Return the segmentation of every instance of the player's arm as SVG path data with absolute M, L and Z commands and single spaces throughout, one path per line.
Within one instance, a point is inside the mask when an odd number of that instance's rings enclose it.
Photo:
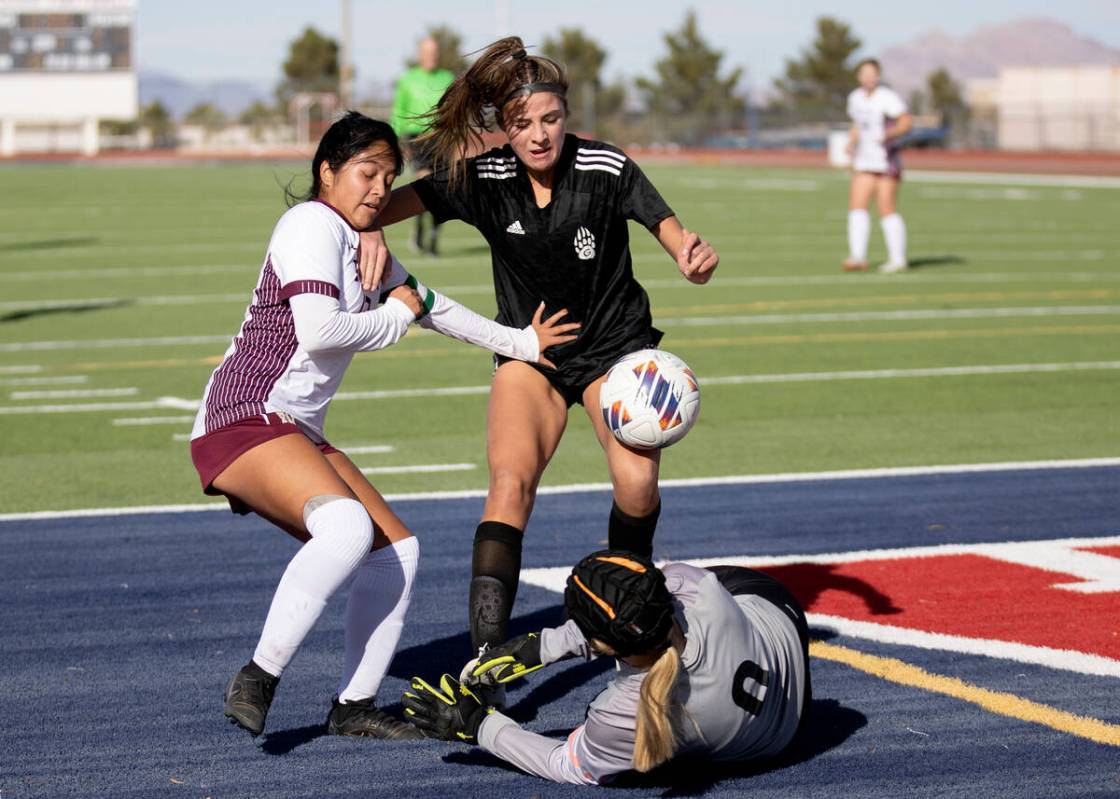
M 376 309 L 359 313 L 349 313 L 341 309 L 337 297 L 315 293 L 294 294 L 287 299 L 292 311 L 296 337 L 301 348 L 310 353 L 333 351 L 371 351 L 385 348 L 399 341 L 422 310 L 420 298 L 415 290 L 403 286 L 395 289 L 384 304 Z
M 413 217 L 425 212 L 425 206 L 411 184 L 393 190 L 388 204 L 379 214 L 372 229 L 360 233 L 359 271 L 363 290 L 369 292 L 382 283 L 383 275 L 390 262 L 391 256 L 382 227 Z
M 913 124 L 913 119 L 911 114 L 907 112 L 900 115 L 886 132 L 884 136 L 884 143 L 900 139 L 912 130 Z
M 288 212 L 278 224 L 269 247 L 269 260 L 281 285 L 279 299 L 288 303 L 292 313 L 295 333 L 301 348 L 308 352 L 373 350 L 389 346 L 402 337 L 420 309 L 419 299 L 405 287 L 379 309 L 362 313 L 349 313 L 341 307 L 342 266 L 349 251 L 333 217 L 326 222 L 321 206 L 306 203 Z
M 587 661 L 597 656 L 574 621 L 569 620 L 564 625 L 518 636 L 500 645 L 488 648 L 463 669 L 460 679 L 466 682 L 483 682 L 507 684 L 547 665 L 574 657 L 582 657 Z
M 542 355 L 547 348 L 573 340 L 580 325 L 576 323 L 561 323 L 568 311 L 562 309 L 543 320 L 544 302 L 539 305 L 530 325 L 520 329 L 503 325 L 480 315 L 452 299 L 430 289 L 407 272 L 397 259 L 393 258 L 385 285 L 391 288 L 402 285 L 415 290 L 421 303 L 420 323 L 422 327 L 483 348 L 503 356 L 553 367 L 553 363 Z
M 524 729 L 513 720 L 499 712 L 494 712 L 485 719 L 478 731 L 478 743 L 482 748 L 527 773 L 559 783 L 590 785 L 598 784 L 598 780 L 591 774 L 580 767 L 572 752 L 572 738 L 582 732 L 582 726 L 563 740 L 549 737 Z M 618 771 L 625 771 L 630 764 L 624 764 Z
M 676 216 L 670 216 L 655 224 L 650 231 L 666 251 L 676 262 L 682 274 L 691 282 L 697 284 L 705 284 L 710 280 L 719 263 L 719 256 L 709 242 L 702 240 L 698 234 L 689 231 L 682 226 Z
M 527 772 L 550 780 L 579 784 L 594 784 L 594 778 L 565 755 L 566 742 L 552 739 L 521 729 L 516 722 L 484 704 L 468 686 L 446 674 L 434 685 L 417 676 L 411 679 L 409 688 L 403 695 L 404 714 L 426 737 L 453 742 L 476 744 Z
M 849 129 L 848 136 L 848 140 L 846 146 L 846 152 L 850 155 L 854 154 L 859 138 L 859 127 L 854 121 Z

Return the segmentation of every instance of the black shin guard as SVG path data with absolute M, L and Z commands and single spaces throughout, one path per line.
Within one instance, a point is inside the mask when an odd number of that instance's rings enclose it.
M 476 653 L 483 644 L 492 645 L 504 643 L 507 638 L 507 628 L 518 586 L 522 547 L 522 531 L 510 525 L 493 521 L 482 521 L 477 528 L 472 555 L 472 577 L 469 599 L 471 646 Z
M 616 503 L 612 503 L 608 531 L 608 544 L 610 549 L 630 551 L 648 558 L 652 557 L 653 539 L 661 509 L 660 501 L 655 509 L 648 515 L 640 517 L 632 516 L 622 511 Z

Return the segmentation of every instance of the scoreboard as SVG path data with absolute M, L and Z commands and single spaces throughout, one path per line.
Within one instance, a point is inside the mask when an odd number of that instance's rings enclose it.
M 133 70 L 132 55 L 133 23 L 135 13 L 135 0 L 0 0 L 0 74 L 26 73 L 95 73 L 129 71 Z

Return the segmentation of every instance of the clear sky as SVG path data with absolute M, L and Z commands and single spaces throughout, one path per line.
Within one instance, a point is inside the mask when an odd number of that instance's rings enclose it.
M 679 27 L 688 6 L 696 10 L 702 32 L 709 43 L 725 52 L 725 64 L 746 67 L 749 83 L 761 88 L 782 71 L 785 58 L 795 54 L 812 39 L 815 18 L 832 14 L 851 24 L 869 54 L 909 40 L 917 33 L 936 28 L 958 37 L 980 26 L 1026 16 L 1043 16 L 1063 20 L 1079 33 L 1120 48 L 1120 1 L 1112 0 L 960 0 L 897 0 L 891 4 L 880 0 L 763 2 L 759 0 L 694 0 L 690 4 L 660 0 L 569 0 L 546 2 L 519 0 L 414 0 L 406 2 L 351 0 L 358 88 L 395 80 L 421 32 L 430 24 L 445 23 L 461 33 L 467 51 L 480 48 L 501 35 L 516 33 L 529 43 L 538 43 L 550 32 L 563 27 L 580 27 L 609 52 L 603 77 L 650 75 L 653 63 L 664 53 L 663 32 Z M 138 0 L 138 61 L 141 68 L 166 71 L 191 81 L 242 79 L 270 87 L 277 82 L 288 45 L 309 23 L 335 37 L 340 30 L 341 0 Z

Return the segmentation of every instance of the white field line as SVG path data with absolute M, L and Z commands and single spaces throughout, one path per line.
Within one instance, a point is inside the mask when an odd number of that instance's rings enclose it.
M 824 382 L 837 380 L 892 379 L 1066 372 L 1073 371 L 1106 371 L 1120 369 L 1120 361 L 1094 361 L 1086 362 L 989 365 L 898 369 L 718 376 L 701 378 L 702 387 L 728 385 L 808 382 Z M 126 403 L 78 403 L 66 405 L 17 406 L 0 406 L 0 415 L 12 415 L 166 409 L 197 410 L 200 401 L 173 397 L 162 397 L 154 401 Z M 484 395 L 490 391 L 490 385 L 339 392 L 333 401 L 342 401 Z
M 14 391 L 10 393 L 10 399 L 15 400 L 68 399 L 85 399 L 134 396 L 139 393 L 139 389 L 135 387 L 124 387 L 120 388 L 92 389 L 31 390 L 25 391 Z
M 139 426 L 191 424 L 195 421 L 195 416 L 175 416 L 171 417 L 142 417 L 122 418 L 112 419 L 112 426 Z
M 1041 261 L 1100 261 L 1120 258 L 1120 251 L 1095 249 L 1050 251 L 1042 249 L 1011 251 L 1003 249 L 995 250 L 983 250 L 951 244 L 930 244 L 925 249 L 940 253 L 949 252 L 966 260 L 981 261 L 1011 261 L 1018 262 Z M 792 250 L 733 250 L 720 247 L 719 254 L 723 260 L 735 259 L 751 264 L 764 264 L 772 262 L 813 263 L 839 261 L 828 255 L 833 250 L 822 247 Z M 633 257 L 634 263 L 649 264 L 665 264 L 665 256 L 661 254 L 640 254 Z M 911 271 L 890 276 L 896 280 L 907 279 L 923 269 L 917 268 Z M 871 275 L 848 275 L 848 281 L 853 283 L 871 278 Z M 726 239 L 735 238 L 727 235 Z M 916 249 L 912 244 L 911 251 Z
M 900 369 L 864 370 L 798 373 L 767 375 L 747 375 L 701 378 L 702 387 L 713 385 L 728 385 L 762 383 L 808 382 L 844 380 L 966 376 L 1003 374 L 1109 370 L 1120 370 L 1120 361 L 1101 361 L 1095 362 L 1020 364 Z
M 0 378 L 0 386 L 19 386 L 52 385 L 81 384 L 87 383 L 89 378 L 87 375 L 70 375 L 68 376 L 62 376 L 50 377 L 46 376 L 34 377 Z
M 176 442 L 185 442 L 190 440 L 190 433 L 176 433 L 172 435 L 172 440 Z
M 880 311 L 802 314 L 765 314 L 734 316 L 656 317 L 654 322 L 673 325 L 698 326 L 805 323 L 810 322 L 853 322 L 991 318 L 1048 317 L 1120 314 L 1120 306 L 1101 305 L 1097 306 L 1063 306 L 1007 307 L 935 310 Z M 228 343 L 233 339 L 230 335 L 193 336 L 110 339 L 81 339 L 23 342 L 0 344 L 0 352 L 96 349 L 128 347 L 188 345 Z
M 0 352 L 44 351 L 94 349 L 111 349 L 128 347 L 194 345 L 227 344 L 232 341 L 233 335 L 209 335 L 104 339 L 81 339 L 8 343 L 0 344 Z
M 921 310 L 814 313 L 791 314 L 766 314 L 722 316 L 656 317 L 654 323 L 692 327 L 702 327 L 726 325 L 750 325 L 879 321 L 908 321 L 954 319 L 970 319 L 1109 315 L 1120 314 L 1120 306 L 1103 306 L 1056 306 Z
M 40 365 L 12 365 L 10 366 L 0 366 L 0 374 L 33 374 L 41 372 L 44 368 Z
M 951 271 L 941 274 L 935 270 L 915 269 L 905 275 L 905 281 L 955 284 L 1047 281 L 1056 282 L 1120 281 L 1120 272 L 969 272 Z M 901 276 L 876 274 L 852 275 L 768 275 L 745 277 L 732 277 L 718 273 L 713 284 L 721 287 L 744 286 L 850 285 L 856 281 L 863 283 L 897 283 Z M 164 277 L 170 274 L 208 274 L 215 271 L 231 272 L 246 271 L 238 267 L 184 267 L 168 271 L 157 268 L 52 271 L 52 277 L 84 279 L 111 277 Z M 23 301 L 18 304 L 27 307 L 42 307 L 53 303 L 64 306 L 93 302 L 149 301 L 159 305 L 164 299 L 164 295 L 147 298 L 81 298 L 45 301 Z M 458 285 L 432 285 L 435 289 L 453 297 L 457 294 L 488 294 L 494 291 L 491 283 Z M 677 288 L 687 284 L 683 277 L 644 279 L 640 282 L 647 288 Z M 20 280 L 41 281 L 42 273 L 39 269 L 25 272 L 0 272 L 0 282 Z M 209 298 L 226 298 L 230 301 L 247 302 L 251 291 L 236 294 L 194 295 Z M 740 255 L 759 256 L 758 252 L 742 252 L 720 251 L 723 256 Z M 664 261 L 664 256 L 640 255 L 641 260 Z M 1094 260 L 1104 254 L 1095 250 L 1082 252 L 1092 253 Z
M 1111 563 L 1112 569 L 1106 573 L 1097 562 L 1078 561 L 1067 557 L 1070 553 L 1091 555 L 1095 553 L 1078 552 L 1078 548 L 1108 546 L 1120 543 L 1120 536 L 1072 538 L 1025 542 L 954 544 L 844 551 L 822 553 L 763 556 L 742 554 L 689 559 L 688 563 L 703 568 L 721 564 L 741 565 L 761 569 L 801 564 L 831 565 L 858 562 L 884 561 L 972 554 L 1080 578 L 1086 585 L 1119 576 L 1120 560 L 1099 555 Z M 522 572 L 531 576 L 526 580 L 539 587 L 559 592 L 563 591 L 570 566 L 536 568 Z M 1076 590 L 1065 580 L 1065 590 Z M 1042 552 L 1049 552 L 1050 558 L 1040 557 Z
M 831 471 L 782 473 L 765 475 L 738 475 L 660 480 L 661 487 L 699 487 L 725 485 L 748 485 L 866 479 L 876 479 L 939 475 L 1111 467 L 1120 467 L 1120 457 L 1083 459 L 875 468 Z M 171 513 L 201 512 L 228 509 L 228 503 L 202 503 L 30 512 L 0 514 L 0 522 Z M 387 494 L 383 497 L 390 502 L 445 500 L 485 498 L 488 493 L 484 488 L 462 490 Z M 588 483 L 540 487 L 537 495 L 559 495 L 612 491 L 611 483 Z M 801 559 L 812 556 L 796 556 Z
M 77 403 L 54 405 L 20 406 L 0 406 L 0 415 L 16 415 L 85 412 L 150 410 L 157 409 L 168 409 L 196 411 L 199 405 L 199 400 L 190 400 L 174 397 L 161 397 L 154 401 L 90 403 Z
M 395 451 L 395 447 L 391 445 L 364 445 L 360 446 L 349 447 L 339 446 L 338 448 L 348 455 L 383 454 L 391 453 Z
M 684 561 L 700 567 L 725 564 L 762 568 L 795 564 L 832 564 L 974 554 L 1005 562 L 1020 564 L 1055 574 L 1055 588 L 1090 593 L 1120 590 L 1120 560 L 1079 550 L 1079 547 L 1109 546 L 1120 543 L 1120 536 L 1094 538 L 1064 539 L 1044 541 L 930 546 L 814 554 L 761 557 L 745 555 L 733 555 Z M 1005 641 L 948 635 L 822 614 L 807 613 L 810 625 L 834 629 L 843 635 L 885 643 L 1005 659 L 1092 675 L 1120 677 L 1120 661 L 1097 655 Z M 524 569 L 520 575 L 523 582 L 556 592 L 562 592 L 571 566 Z M 1069 582 L 1068 576 L 1079 578 L 1080 582 Z
M 910 646 L 926 650 L 945 651 L 1008 660 L 1094 676 L 1120 677 L 1120 662 L 1100 655 L 990 639 L 982 639 L 927 632 L 889 625 L 854 620 L 822 614 L 806 613 L 810 625 L 833 629 L 841 635 L 895 645 Z
M 1082 271 L 1060 272 L 982 272 L 970 273 L 950 272 L 942 274 L 918 269 L 904 274 L 906 283 L 914 282 L 943 284 L 970 283 L 990 284 L 995 283 L 1067 282 L 1120 281 L 1120 272 L 1092 272 Z M 740 277 L 726 277 L 717 273 L 710 285 L 717 288 L 730 287 L 834 285 L 852 285 L 854 281 L 877 283 L 898 283 L 899 275 L 864 274 L 860 275 L 795 275 Z M 683 277 L 670 278 L 642 279 L 640 284 L 647 289 L 678 288 L 685 286 L 686 282 Z M 448 287 L 447 293 L 454 295 Z
M 51 278 L 55 280 L 70 279 L 84 280 L 121 278 L 126 279 L 150 277 L 157 278 L 219 274 L 256 272 L 260 269 L 259 265 L 201 265 L 199 266 L 169 267 L 119 267 L 92 269 L 51 270 Z M 12 272 L 0 272 L 0 282 L 37 282 L 42 280 L 43 276 L 42 270 L 23 270 Z
M 233 294 L 167 295 L 132 297 L 107 297 L 60 299 L 56 300 L 30 300 L 6 302 L 0 303 L 0 311 L 47 310 L 80 307 L 86 308 L 101 307 L 109 308 L 127 305 L 134 306 L 189 305 L 241 302 L 247 304 L 252 295 L 251 290 Z
M 1105 176 L 992 173 L 976 172 L 906 170 L 906 180 L 923 183 L 954 183 L 1023 186 L 1045 186 L 1065 188 L 1073 187 L 1114 189 L 1120 187 L 1120 178 Z
M 360 470 L 363 474 L 372 475 L 381 475 L 404 474 L 468 471 L 476 469 L 478 465 L 471 463 L 449 463 L 447 464 L 428 464 L 378 467 L 365 467 Z
M 185 305 L 246 304 L 251 297 L 251 292 L 181 295 L 160 295 L 133 297 L 104 297 L 0 302 L 0 311 L 46 310 L 77 307 L 96 307 Z M 1062 275 L 1044 275 L 1006 273 L 947 275 L 908 275 L 906 279 L 943 283 L 972 283 L 1027 282 L 1045 279 L 1066 282 L 1120 281 L 1120 274 L 1081 272 Z M 772 285 L 852 285 L 853 281 L 884 283 L 898 281 L 898 277 L 889 275 L 867 275 L 858 277 L 846 276 L 829 276 L 729 278 L 719 278 L 719 287 Z M 445 296 L 488 296 L 494 292 L 492 283 L 434 286 Z M 682 278 L 645 280 L 641 282 L 646 289 L 679 288 L 685 283 Z

